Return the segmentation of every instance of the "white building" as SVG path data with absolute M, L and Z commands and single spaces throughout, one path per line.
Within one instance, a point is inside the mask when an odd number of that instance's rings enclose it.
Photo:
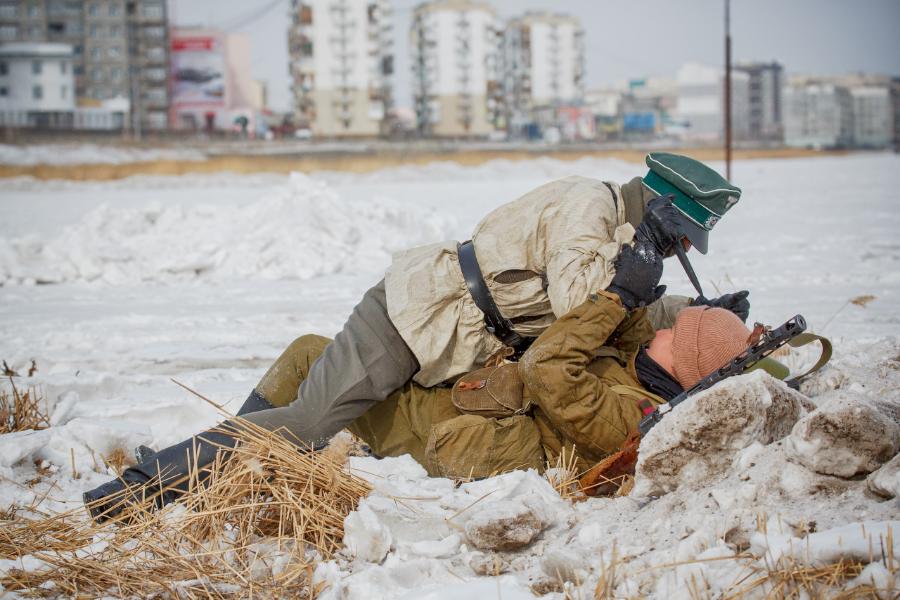
M 685 138 L 697 141 L 713 142 L 724 138 L 724 109 L 725 105 L 724 90 L 724 69 L 696 63 L 686 63 L 679 68 L 676 78 L 678 91 L 676 110 L 677 116 L 686 125 Z M 747 73 L 733 70 L 731 80 L 732 134 L 735 139 L 747 138 L 749 134 L 749 84 L 750 78 Z
M 17 42 L 0 45 L 0 125 L 24 127 L 70 127 L 75 106 L 75 94 L 73 68 L 73 48 L 66 44 Z
M 385 131 L 388 111 L 391 107 L 391 77 L 393 70 L 390 0 L 291 0 L 291 24 L 288 37 L 295 121 L 300 128 L 309 128 L 316 136 L 375 136 Z
M 853 143 L 857 147 L 874 148 L 886 148 L 893 142 L 893 108 L 890 88 L 886 85 L 861 85 L 849 88 L 852 109 L 853 121 L 852 131 Z
M 570 16 L 540 12 L 526 14 L 509 22 L 505 31 L 502 54 L 504 77 L 504 89 L 509 124 L 514 130 L 533 122 L 534 111 L 539 108 L 582 103 L 584 96 L 584 34 L 579 19 Z
M 486 136 L 493 132 L 502 114 L 501 109 L 502 96 L 499 84 L 499 58 L 501 27 L 492 8 L 487 3 L 476 0 L 437 0 L 419 5 L 415 10 L 410 32 L 414 100 L 419 131 L 428 135 L 447 137 Z
M 787 84 L 783 91 L 785 130 L 785 145 L 799 147 L 828 148 L 846 146 L 852 143 L 853 132 L 852 101 L 846 88 L 831 81 L 802 78 L 797 78 Z

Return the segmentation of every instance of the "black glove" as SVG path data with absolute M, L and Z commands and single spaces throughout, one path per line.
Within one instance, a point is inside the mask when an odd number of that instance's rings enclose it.
M 607 290 L 617 294 L 625 307 L 629 310 L 648 305 L 662 296 L 667 286 L 658 285 L 663 269 L 662 258 L 656 250 L 653 244 L 643 241 L 637 241 L 634 246 L 626 245 L 622 247 L 615 264 L 616 273 Z
M 692 301 L 691 305 L 702 305 L 714 307 L 724 308 L 732 312 L 745 322 L 749 316 L 750 307 L 750 303 L 748 299 L 749 290 L 743 290 L 738 292 L 726 294 L 716 298 L 710 299 L 700 296 Z
M 670 257 L 674 252 L 674 245 L 683 236 L 681 223 L 682 219 L 681 212 L 673 205 L 674 195 L 655 197 L 649 202 L 642 221 L 637 228 L 635 238 L 640 241 L 652 243 L 660 257 Z

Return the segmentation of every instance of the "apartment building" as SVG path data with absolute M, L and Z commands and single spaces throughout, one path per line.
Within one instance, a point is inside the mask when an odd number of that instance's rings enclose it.
M 579 19 L 567 15 L 542 12 L 532 12 L 511 20 L 506 27 L 502 44 L 503 82 L 507 119 L 511 131 L 519 131 L 533 122 L 535 111 L 541 107 L 580 104 L 584 97 L 584 34 Z
M 739 64 L 734 67 L 734 71 L 746 74 L 748 78 L 748 109 L 747 138 L 754 140 L 780 141 L 783 137 L 782 96 L 783 78 L 783 66 L 775 61 L 768 63 L 756 62 Z
M 678 95 L 676 109 L 678 119 L 684 123 L 684 139 L 701 142 L 714 142 L 724 138 L 724 68 L 695 63 L 686 63 L 679 68 L 676 77 Z M 731 80 L 731 116 L 732 134 L 735 139 L 745 139 L 749 138 L 750 122 L 750 76 L 744 72 L 733 70 Z
M 419 5 L 415 10 L 411 24 L 410 39 L 412 66 L 412 84 L 417 124 L 420 134 L 441 137 L 486 137 L 503 125 L 502 92 L 499 79 L 500 73 L 499 57 L 502 29 L 493 9 L 488 3 L 475 0 L 436 0 Z
M 289 68 L 292 84 L 295 124 L 301 128 L 308 128 L 315 136 L 332 137 L 369 137 L 385 133 L 388 127 L 387 116 L 392 104 L 391 82 L 393 70 L 391 6 L 389 0 L 291 0 L 291 23 L 288 30 Z
M 785 87 L 783 93 L 785 116 L 785 143 L 790 146 L 801 147 L 827 148 L 851 145 L 853 134 L 852 102 L 849 92 L 846 88 L 832 81 L 821 79 L 800 77 L 790 81 Z
M 0 42 L 17 41 L 63 43 L 73 46 L 75 95 L 79 103 L 87 105 L 98 104 L 113 98 L 129 98 L 132 104 L 132 127 L 146 129 L 164 129 L 168 127 L 168 26 L 165 0 L 0 0 Z
M 850 87 L 849 92 L 852 111 L 852 138 L 854 146 L 864 148 L 885 148 L 892 145 L 894 129 L 893 123 L 894 111 L 891 95 L 891 90 L 889 85 L 864 84 Z

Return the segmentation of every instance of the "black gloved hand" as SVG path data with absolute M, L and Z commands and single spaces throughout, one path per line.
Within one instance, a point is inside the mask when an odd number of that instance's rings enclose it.
M 726 294 L 716 298 L 710 299 L 700 296 L 692 301 L 692 305 L 702 305 L 714 307 L 724 308 L 732 312 L 745 322 L 749 316 L 750 307 L 750 303 L 748 299 L 749 294 L 749 290 L 743 290 L 738 292 Z
M 682 217 L 680 211 L 673 205 L 674 195 L 655 197 L 649 202 L 642 221 L 637 228 L 635 238 L 640 241 L 652 243 L 660 257 L 670 257 L 674 252 L 674 246 L 683 236 L 681 224 Z
M 658 285 L 663 269 L 662 258 L 656 250 L 653 244 L 645 241 L 636 241 L 634 246 L 623 245 L 615 263 L 616 273 L 607 290 L 617 294 L 625 307 L 629 310 L 648 305 L 662 296 L 667 286 Z

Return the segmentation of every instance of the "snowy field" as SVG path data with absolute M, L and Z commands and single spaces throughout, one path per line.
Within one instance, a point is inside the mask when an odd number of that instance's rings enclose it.
M 91 144 L 50 144 L 18 145 L 0 144 L 0 165 L 30 165 L 119 164 L 160 160 L 197 161 L 205 160 L 205 155 L 199 151 L 187 149 L 130 148 Z
M 858 581 L 888 590 L 892 584 L 885 546 L 891 538 L 900 557 L 899 502 L 870 492 L 900 489 L 897 459 L 873 483 L 864 476 L 896 453 L 900 437 L 900 218 L 895 189 L 900 157 L 888 153 L 824 158 L 738 161 L 733 178 L 745 195 L 712 234 L 709 256 L 691 255 L 707 295 L 750 288 L 753 319 L 775 325 L 798 313 L 836 344 L 832 365 L 809 380 L 802 391 L 821 409 L 790 429 L 804 411 L 797 397 L 754 376 L 737 379 L 711 400 L 746 395 L 759 414 L 780 406 L 794 417 L 785 425 L 762 424 L 750 433 L 728 432 L 702 456 L 685 458 L 684 477 L 672 480 L 644 464 L 645 482 L 628 497 L 569 503 L 536 474 L 519 472 L 456 487 L 448 480 L 430 479 L 409 459 L 352 459 L 377 489 L 348 520 L 347 547 L 338 559 L 321 565 L 316 575 L 328 583 L 326 598 L 528 598 L 541 591 L 557 598 L 592 598 L 599 579 L 618 563 L 611 587 L 617 597 L 705 597 L 740 588 L 754 573 L 784 557 L 815 566 L 849 557 L 869 564 Z M 48 510 L 77 506 L 81 493 L 111 478 L 96 458 L 120 447 L 166 446 L 215 423 L 216 411 L 171 382 L 172 377 L 235 411 L 273 359 L 296 337 L 304 333 L 335 334 L 363 292 L 380 278 L 395 249 L 446 239 L 464 240 L 486 212 L 551 179 L 576 173 L 623 183 L 644 171 L 638 164 L 592 159 L 569 162 L 543 159 L 526 162 L 494 162 L 471 169 L 448 164 L 392 169 L 370 174 L 210 175 L 135 178 L 108 182 L 3 180 L 0 201 L 0 358 L 24 375 L 33 359 L 38 371 L 19 385 L 38 385 L 49 399 L 52 427 L 40 432 L 0 435 L 0 509 L 45 495 Z M 521 550 L 491 553 L 478 547 L 478 523 L 526 514 L 539 523 L 537 540 Z M 679 264 L 668 261 L 664 278 L 671 292 L 691 292 Z M 53 473 L 33 486 L 36 462 L 52 465 Z M 797 370 L 810 361 L 810 352 L 797 352 L 786 359 Z M 829 423 L 844 426 L 838 439 L 821 435 Z M 647 439 L 647 456 L 666 443 Z M 691 437 L 690 424 L 670 435 Z M 0 572 L 16 565 L 0 559 Z M 72 479 L 71 457 L 81 478 Z

